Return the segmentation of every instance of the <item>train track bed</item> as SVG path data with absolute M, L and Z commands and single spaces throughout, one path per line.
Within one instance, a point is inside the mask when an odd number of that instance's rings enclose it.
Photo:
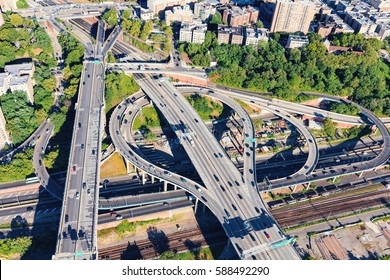
M 315 200 L 310 199 L 306 202 L 270 210 L 276 220 L 283 228 L 295 226 L 315 221 L 326 220 L 339 216 L 371 208 L 389 204 L 390 202 L 390 190 L 382 187 L 377 188 L 367 189 L 362 188 L 336 195 L 330 196 Z
M 227 238 L 223 230 L 219 227 L 210 227 L 206 229 L 193 228 L 166 235 L 162 232 L 157 231 L 154 227 L 148 230 L 149 239 L 142 240 L 131 243 L 130 242 L 102 249 L 100 249 L 98 254 L 100 260 L 143 259 L 145 260 L 150 259 L 158 259 L 159 255 L 165 251 L 175 251 L 179 253 L 181 252 L 188 251 L 197 250 L 203 247 L 217 244 L 226 243 Z

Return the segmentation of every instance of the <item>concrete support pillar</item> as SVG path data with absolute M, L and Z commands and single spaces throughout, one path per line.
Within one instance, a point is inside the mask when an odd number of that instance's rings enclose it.
M 177 190 L 178 189 L 177 185 L 174 185 L 174 190 Z
M 202 213 L 204 214 L 206 210 L 206 206 L 207 205 L 203 204 Z
M 295 193 L 297 189 L 298 185 L 296 185 L 293 187 L 293 191 L 291 192 Z
M 359 174 L 359 178 L 361 178 L 362 177 L 364 172 L 363 171 Z
M 338 177 L 334 177 L 332 180 L 333 184 L 335 182 Z
M 306 190 L 310 188 L 311 182 L 308 182 L 305 186 L 305 188 Z
M 145 185 L 146 180 L 146 176 L 145 171 L 142 171 L 142 184 Z
M 133 166 L 131 162 L 127 160 L 126 161 L 126 170 L 129 175 L 132 171 L 133 167 Z M 134 169 L 136 169 L 135 167 L 134 165 Z
M 155 181 L 155 177 L 151 175 L 151 181 L 153 185 Z
M 167 191 L 168 183 L 167 181 L 164 181 L 164 192 L 166 192 Z
M 196 198 L 195 203 L 194 209 L 194 213 L 198 212 L 197 211 L 199 200 L 200 199 Z

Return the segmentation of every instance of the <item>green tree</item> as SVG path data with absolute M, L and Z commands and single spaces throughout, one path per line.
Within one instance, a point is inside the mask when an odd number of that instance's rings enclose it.
M 10 18 L 10 22 L 14 27 L 18 27 L 22 25 L 23 23 L 23 18 L 18 14 L 11 14 L 9 18 Z
M 333 119 L 327 118 L 326 117 L 323 123 L 323 130 L 326 135 L 330 137 L 334 137 L 335 135 L 336 130 L 336 126 L 332 120 Z
M 256 26 L 259 28 L 264 28 L 264 25 L 262 21 L 260 20 L 259 20 L 256 22 Z
M 128 10 L 124 10 L 122 13 L 122 17 L 125 19 L 129 19 L 131 15 L 130 11 Z
M 218 11 L 211 17 L 213 18 L 211 18 L 209 23 L 214 24 L 222 24 L 222 16 Z
M 29 6 L 26 0 L 18 0 L 16 3 L 17 8 L 20 9 L 25 9 L 29 8 Z
M 103 20 L 111 26 L 115 26 L 116 25 L 118 21 L 117 17 L 117 13 L 116 9 L 110 9 L 110 10 L 104 13 L 102 17 Z
M 0 97 L 1 106 L 7 123 L 6 128 L 10 131 L 13 143 L 17 145 L 24 141 L 38 126 L 37 120 L 34 114 L 34 108 L 29 102 L 26 93 L 22 91 L 15 91 L 15 92 L 6 94 Z

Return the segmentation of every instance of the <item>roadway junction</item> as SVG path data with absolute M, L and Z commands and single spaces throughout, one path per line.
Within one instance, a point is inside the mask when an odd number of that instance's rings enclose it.
M 294 125 L 307 140 L 309 147 L 308 159 L 301 169 L 289 177 L 258 184 L 256 180 L 254 142 L 249 140 L 244 151 L 248 158 L 244 162 L 243 174 L 238 170 L 226 155 L 223 149 L 196 112 L 173 85 L 164 78 L 149 75 L 148 73 L 183 73 L 181 67 L 172 62 L 146 69 L 138 61 L 136 65 L 114 65 L 112 69 L 132 72 L 135 79 L 147 96 L 140 93 L 121 103 L 114 111 L 109 123 L 109 129 L 116 149 L 137 168 L 157 179 L 177 186 L 190 193 L 209 208 L 214 213 L 221 223 L 234 248 L 242 259 L 299 259 L 299 255 L 265 207 L 258 192 L 310 182 L 373 169 L 388 162 L 390 151 L 390 142 L 389 133 L 383 122 L 372 113 L 356 104 L 362 111 L 361 118 L 341 115 L 305 106 L 274 99 L 267 99 L 246 91 L 228 89 L 200 87 L 204 93 L 219 98 L 233 108 L 241 118 L 246 137 L 250 140 L 254 138 L 253 125 L 249 117 L 240 106 L 231 100 L 227 100 L 226 96 L 239 99 L 265 109 L 287 120 Z M 54 259 L 97 259 L 96 232 L 99 186 L 100 145 L 103 126 L 105 57 L 106 52 L 112 48 L 121 31 L 120 28 L 116 28 L 109 40 L 105 42 L 104 25 L 100 19 L 95 46 L 83 36 L 83 43 L 86 48 L 86 58 L 82 74 L 67 175 L 56 252 Z M 332 169 L 317 175 L 314 171 L 319 159 L 318 147 L 311 133 L 293 117 L 293 113 L 306 114 L 318 117 L 329 117 L 336 121 L 351 123 L 375 125 L 379 130 L 383 139 L 382 149 L 378 156 L 367 161 L 341 169 Z M 123 137 L 122 118 L 127 111 L 132 123 L 137 112 L 150 101 L 163 115 L 179 139 L 201 178 L 202 184 L 160 168 L 147 160 L 137 148 L 135 143 L 128 137 L 127 141 Z M 46 147 L 53 129 L 49 121 L 44 126 L 47 135 L 41 139 L 34 152 L 34 166 L 43 186 L 51 190 L 54 197 L 61 198 L 61 189 L 50 177 L 41 162 L 42 154 Z M 42 13 L 41 19 L 54 20 L 49 14 L 53 13 L 59 18 L 67 18 L 79 17 L 70 5 L 64 7 L 58 5 L 44 10 L 40 8 L 25 11 L 25 17 Z M 207 80 L 204 73 L 187 69 L 185 75 Z M 91 14 L 89 9 L 106 8 L 92 5 L 84 6 L 86 14 Z M 338 98 L 320 95 L 338 102 L 350 102 Z M 58 15 L 59 9 L 63 12 L 68 11 L 69 15 Z

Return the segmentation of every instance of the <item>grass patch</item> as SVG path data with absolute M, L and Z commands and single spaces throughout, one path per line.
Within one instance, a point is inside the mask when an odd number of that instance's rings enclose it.
M 178 253 L 170 251 L 165 252 L 160 255 L 159 260 L 213 260 L 218 259 L 218 258 L 222 252 L 225 246 L 226 245 L 216 245 L 214 246 L 205 248 L 201 248 L 198 250 L 190 251 L 182 253 Z
M 16 3 L 17 8 L 20 9 L 25 9 L 29 8 L 29 5 L 26 0 L 18 0 Z
M 139 129 L 145 130 L 149 130 L 153 128 L 157 128 L 161 126 L 160 121 L 157 111 L 154 107 L 143 107 L 141 113 L 137 114 L 136 118 L 134 120 L 133 126 L 133 130 L 141 130 Z
M 127 174 L 127 170 L 126 167 L 125 162 L 122 157 L 118 152 L 115 152 L 112 156 L 101 165 L 100 174 L 100 178 L 108 178 Z
M 195 110 L 200 116 L 204 121 L 212 120 L 220 118 L 222 114 L 224 108 L 219 102 L 215 102 L 213 101 L 208 97 L 203 96 L 196 94 L 192 94 L 194 95 L 185 95 L 185 97 L 189 103 L 193 106 Z
M 98 231 L 98 238 L 103 238 L 108 236 L 112 234 L 116 234 L 119 238 L 121 238 L 127 234 L 129 233 L 133 235 L 136 233 L 137 227 L 141 227 L 141 229 L 142 229 L 148 226 L 153 225 L 161 221 L 163 219 L 157 218 L 159 219 L 154 219 L 145 221 L 129 222 L 126 220 L 122 221 L 119 225 L 113 228 L 104 229 Z
M 234 99 L 249 115 L 254 114 L 259 112 L 258 110 L 254 109 L 245 102 L 242 101 L 238 99 Z

